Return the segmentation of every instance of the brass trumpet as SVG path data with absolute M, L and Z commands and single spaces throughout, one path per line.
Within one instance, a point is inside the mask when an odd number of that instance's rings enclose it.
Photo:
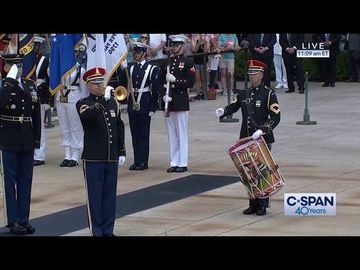
M 119 101 L 126 99 L 127 95 L 127 89 L 123 86 L 120 86 L 116 87 L 113 91 L 114 98 L 118 100 Z

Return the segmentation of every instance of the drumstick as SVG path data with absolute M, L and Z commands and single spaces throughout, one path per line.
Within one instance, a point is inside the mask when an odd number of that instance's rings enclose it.
M 247 141 L 252 140 L 252 136 L 247 136 L 249 137 L 245 137 L 240 139 L 235 142 L 238 143 L 240 142 L 243 143 Z

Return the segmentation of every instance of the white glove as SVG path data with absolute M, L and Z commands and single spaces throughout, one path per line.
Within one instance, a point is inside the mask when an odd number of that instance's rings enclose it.
M 149 114 L 150 117 L 154 115 L 156 113 L 152 111 L 150 111 Z
M 224 113 L 224 109 L 222 108 L 218 108 L 215 112 L 215 113 L 217 117 L 221 117 Z
M 16 79 L 18 72 L 18 68 L 16 64 L 13 64 L 8 73 L 6 78 L 9 78 Z
M 121 166 L 125 163 L 126 157 L 124 156 L 119 156 L 119 164 L 118 162 L 119 166 Z
M 107 100 L 108 101 L 111 97 L 112 92 L 114 89 L 113 87 L 109 86 L 108 85 L 105 89 L 104 97 L 106 101 Z
M 252 135 L 253 140 L 255 140 L 259 139 L 261 135 L 264 135 L 263 131 L 259 129 L 260 130 L 256 130 Z
M 166 76 L 166 81 L 168 82 L 172 82 L 172 83 L 176 81 L 176 77 L 172 74 L 171 73 L 167 73 Z
M 172 97 L 171 97 L 167 95 L 166 95 L 164 96 L 163 97 L 163 101 L 166 102 L 171 102 L 172 101 Z
M 43 104 L 43 107 L 45 111 L 50 109 L 51 108 L 50 104 Z

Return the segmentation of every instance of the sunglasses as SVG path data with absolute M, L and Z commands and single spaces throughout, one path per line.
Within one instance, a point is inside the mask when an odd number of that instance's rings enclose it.
M 144 36 L 140 36 L 141 39 L 148 39 L 148 37 Z

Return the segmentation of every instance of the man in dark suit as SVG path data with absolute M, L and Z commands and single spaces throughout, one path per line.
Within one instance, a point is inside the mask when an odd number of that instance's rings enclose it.
M 301 48 L 301 46 L 304 41 L 304 34 L 280 34 L 279 38 L 279 42 L 282 48 L 282 57 L 283 57 L 287 75 L 288 89 L 285 93 L 295 92 L 294 79 L 294 75 L 296 75 L 297 84 L 298 86 L 299 94 L 303 94 L 305 89 L 304 86 L 304 75 L 302 58 L 297 58 L 297 50 Z
M 320 77 L 324 82 L 323 87 L 335 87 L 336 75 L 336 68 L 337 56 L 339 53 L 339 43 L 341 36 L 340 34 L 313 34 L 313 42 L 319 43 L 323 43 L 326 50 L 329 50 L 329 58 L 320 58 Z
M 184 57 L 184 51 L 187 38 L 185 35 L 174 35 L 169 36 L 172 55 L 162 66 L 159 75 L 159 80 L 160 94 L 162 92 L 163 100 L 161 108 L 165 111 L 165 106 L 164 102 L 168 104 L 168 108 L 169 116 L 165 118 L 165 121 L 169 139 L 170 155 L 170 168 L 168 168 L 167 173 L 176 172 L 178 173 L 188 171 L 188 124 L 189 98 L 187 89 L 193 87 L 195 83 L 195 67 L 193 59 Z M 169 94 L 165 94 L 165 89 L 169 82 Z
M 248 36 L 249 44 L 249 48 L 251 52 L 252 56 L 252 59 L 258 60 L 266 64 L 268 68 L 264 71 L 264 85 L 270 87 L 270 74 L 273 61 L 274 54 L 273 53 L 273 48 L 276 42 L 276 34 L 272 34 L 264 33 L 266 34 L 261 33 L 263 34 L 251 34 Z
M 129 168 L 129 170 L 144 170 L 148 169 L 149 151 L 150 125 L 151 121 L 151 117 L 156 111 L 158 103 L 158 92 L 157 83 L 158 67 L 152 62 L 146 61 L 147 53 L 150 47 L 144 43 L 134 42 L 133 47 L 135 64 L 130 67 L 130 75 L 132 88 L 128 100 L 128 110 L 129 122 L 132 138 L 132 144 L 134 152 L 134 163 Z
M 347 37 L 347 50 L 348 54 L 349 72 L 349 78 L 348 82 L 360 82 L 360 34 L 348 34 Z
M 84 176 L 86 181 L 88 209 L 89 227 L 93 236 L 114 236 L 113 231 L 115 222 L 118 167 L 124 164 L 126 153 L 124 141 L 125 139 L 124 124 L 121 118 L 120 106 L 116 99 L 112 96 L 113 88 L 109 86 L 104 88 L 103 84 L 105 71 L 103 68 L 93 68 L 84 73 L 83 78 L 87 86 L 90 90 L 90 94 L 87 98 L 81 99 L 76 103 L 76 108 L 81 120 L 84 132 L 84 147 L 82 155 Z
M 35 83 L 31 80 L 22 78 L 22 55 L 18 54 L 8 54 L 3 56 L 5 63 L 4 70 L 7 74 L 4 84 L 0 91 L 0 135 L 1 161 L 3 168 L 1 172 L 1 177 L 4 182 L 4 194 L 5 198 L 4 203 L 5 219 L 10 232 L 15 235 L 31 234 L 35 232 L 35 228 L 29 223 L 29 219 L 33 170 L 34 149 L 40 146 L 41 127 L 40 104 L 38 95 Z
M 259 139 L 263 135 L 264 139 L 270 150 L 273 142 L 275 142 L 273 130 L 280 122 L 280 109 L 276 95 L 274 91 L 263 84 L 262 80 L 264 71 L 267 67 L 265 63 L 252 59 L 247 61 L 248 72 L 251 85 L 250 89 L 240 91 L 235 101 L 224 108 L 218 108 L 215 113 L 221 119 L 236 112 L 241 108 L 243 121 L 242 122 L 240 133 L 240 139 L 250 136 L 255 140 Z M 246 215 L 256 213 L 256 215 L 266 215 L 266 208 L 269 207 L 269 197 L 267 198 L 249 198 L 249 207 L 242 212 Z

